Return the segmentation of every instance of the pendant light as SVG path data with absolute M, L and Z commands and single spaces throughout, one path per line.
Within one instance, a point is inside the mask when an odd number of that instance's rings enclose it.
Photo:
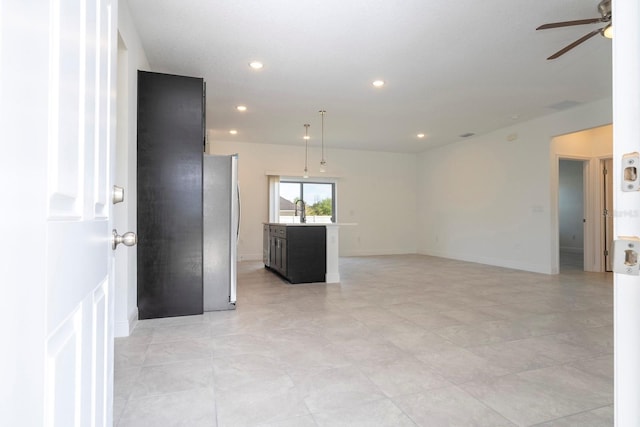
M 321 145 L 322 149 L 321 154 L 322 155 L 320 163 L 320 172 L 324 173 L 325 171 L 326 173 L 326 161 L 324 155 L 324 117 L 327 111 L 323 110 L 318 111 L 321 115 Z
M 305 142 L 305 162 L 304 173 L 303 178 L 307 178 L 309 177 L 308 173 L 308 169 L 307 165 L 308 161 L 308 142 L 309 138 L 308 131 L 310 124 L 304 124 L 305 130 L 305 134 L 304 138 Z

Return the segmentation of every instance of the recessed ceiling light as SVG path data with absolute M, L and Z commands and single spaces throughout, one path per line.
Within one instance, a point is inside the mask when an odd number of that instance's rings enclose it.
M 258 61 L 253 61 L 249 63 L 249 65 L 250 67 L 255 70 L 259 70 L 263 68 L 263 63 Z
M 424 138 L 425 136 L 425 134 L 424 133 L 421 133 L 417 134 L 417 137 L 420 138 Z
M 247 107 L 243 105 L 239 105 L 235 108 L 239 111 L 243 112 L 247 110 Z
M 386 83 L 382 80 L 376 80 L 372 83 L 374 87 L 379 88 L 384 86 L 385 84 Z
M 308 140 L 310 139 L 310 136 L 306 135 L 303 137 L 303 139 Z
M 230 134 L 235 135 L 239 132 L 238 131 L 234 129 L 231 129 L 229 132 Z

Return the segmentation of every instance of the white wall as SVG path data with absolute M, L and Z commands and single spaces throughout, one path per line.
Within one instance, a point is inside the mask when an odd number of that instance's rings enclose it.
M 583 161 L 561 160 L 559 170 L 559 240 L 560 250 L 575 253 L 583 253 L 584 240 L 583 223 L 584 214 L 583 167 Z
M 420 253 L 545 273 L 554 273 L 552 266 L 557 254 L 552 254 L 553 243 L 558 238 L 552 234 L 552 218 L 558 214 L 552 208 L 550 141 L 555 136 L 611 123 L 611 100 L 602 100 L 516 125 L 456 143 L 432 149 L 420 154 L 418 161 L 418 249 Z M 507 135 L 517 134 L 515 141 L 507 141 Z
M 577 157 L 586 158 L 609 158 L 612 156 L 613 144 L 613 125 L 606 125 L 592 128 L 555 137 L 552 141 L 552 153 L 555 153 L 558 157 L 565 158 Z
M 309 148 L 309 164 L 310 176 L 337 176 L 337 222 L 357 223 L 357 226 L 345 226 L 340 228 L 340 256 L 416 253 L 416 241 L 415 231 L 417 219 L 416 192 L 416 155 L 408 154 L 331 149 L 327 150 L 327 173 L 312 173 L 319 168 L 320 153 L 316 148 Z M 241 228 L 238 249 L 239 259 L 262 259 L 262 222 L 268 221 L 268 185 L 266 172 L 273 172 L 283 175 L 300 175 L 304 166 L 304 147 L 236 142 L 210 141 L 209 152 L 213 154 L 239 154 L 239 179 L 242 207 Z
M 125 189 L 125 201 L 113 207 L 113 225 L 122 234 L 128 231 L 137 231 L 136 222 L 136 204 L 137 194 L 136 190 L 137 104 L 137 69 L 149 70 L 149 64 L 132 20 L 126 0 L 120 0 L 118 11 L 119 50 L 118 55 L 118 72 L 116 168 L 115 184 Z M 116 252 L 115 267 L 115 336 L 127 336 L 137 320 L 137 274 L 136 247 L 126 247 L 120 246 Z

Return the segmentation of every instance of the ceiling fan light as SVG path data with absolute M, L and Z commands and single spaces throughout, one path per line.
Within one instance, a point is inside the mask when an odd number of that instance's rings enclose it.
M 604 29 L 603 32 L 603 36 L 609 39 L 612 39 L 613 37 L 613 28 L 612 24 L 608 24 Z

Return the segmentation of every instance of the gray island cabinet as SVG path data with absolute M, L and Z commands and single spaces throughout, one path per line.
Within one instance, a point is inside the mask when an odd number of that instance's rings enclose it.
M 266 268 L 277 273 L 292 283 L 301 283 L 326 282 L 327 261 L 326 248 L 326 227 L 322 224 L 315 225 L 309 224 L 263 224 L 263 260 Z

